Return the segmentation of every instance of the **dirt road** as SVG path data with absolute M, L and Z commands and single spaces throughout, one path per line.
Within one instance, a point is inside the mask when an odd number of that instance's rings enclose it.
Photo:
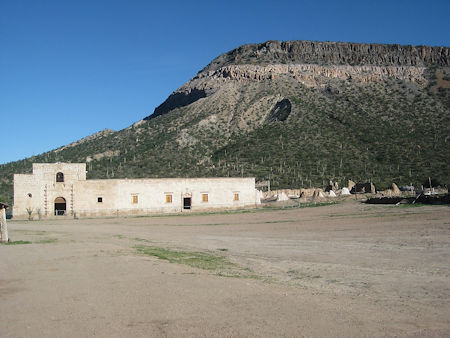
M 10 221 L 8 225 L 11 239 L 25 242 L 14 245 L 0 245 L 0 337 L 52 337 L 227 336 L 371 336 L 450 336 L 450 208 L 446 206 L 399 207 L 393 206 L 365 205 L 349 201 L 336 205 L 312 208 L 225 214 L 155 217 L 34 221 Z

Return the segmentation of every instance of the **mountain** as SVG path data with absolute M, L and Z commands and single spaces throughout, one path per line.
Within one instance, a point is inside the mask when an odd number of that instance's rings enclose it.
M 348 178 L 358 181 L 372 180 L 379 188 L 391 183 L 420 185 L 429 176 L 444 184 L 449 184 L 450 132 L 450 47 L 411 46 L 333 42 L 289 41 L 269 41 L 264 43 L 245 45 L 219 56 L 184 85 L 172 93 L 151 115 L 121 131 L 104 131 L 72 144 L 34 157 L 0 166 L 0 199 L 10 200 L 12 173 L 31 172 L 31 162 L 88 162 L 88 178 L 231 176 L 254 176 L 258 179 L 270 179 L 272 188 L 322 186 L 331 179 L 345 185 Z

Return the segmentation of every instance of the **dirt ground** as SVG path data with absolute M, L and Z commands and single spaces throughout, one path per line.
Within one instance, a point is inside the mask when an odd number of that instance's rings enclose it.
M 80 337 L 87 336 L 110 337 L 171 336 L 313 336 L 320 337 L 343 336 L 386 336 L 431 337 L 450 336 L 450 208 L 446 206 L 423 206 L 417 207 L 365 205 L 352 200 L 336 205 L 308 208 L 223 214 L 99 219 L 31 221 L 9 221 L 8 226 L 12 241 L 28 241 L 32 244 L 0 245 L 0 337 Z M 205 269 L 166 260 L 143 253 L 137 249 L 148 247 L 158 250 L 204 253 L 209 257 L 218 257 L 227 264 L 210 265 Z

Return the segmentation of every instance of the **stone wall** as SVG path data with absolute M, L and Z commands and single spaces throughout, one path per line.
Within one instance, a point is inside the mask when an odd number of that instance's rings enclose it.
M 154 213 L 166 213 L 198 211 L 249 207 L 253 207 L 260 202 L 255 189 L 255 178 L 176 178 L 154 179 L 120 179 L 86 180 L 85 164 L 59 164 L 33 165 L 33 175 L 14 175 L 14 196 L 15 200 L 13 213 L 15 218 L 28 218 L 27 208 L 32 209 L 36 218 L 38 209 L 42 217 L 55 217 L 55 199 L 61 197 L 66 200 L 66 216 L 99 216 L 132 215 Z M 183 209 L 183 200 L 186 196 L 191 198 L 191 210 Z M 64 172 L 64 182 L 56 182 L 56 172 Z
M 74 187 L 75 212 L 81 216 L 91 214 L 103 215 L 114 214 L 170 213 L 188 211 L 183 209 L 183 197 L 191 197 L 191 211 L 204 211 L 216 209 L 238 208 L 256 206 L 256 195 L 254 178 L 174 178 L 172 179 L 124 179 L 102 180 L 89 180 L 77 183 Z M 171 202 L 167 202 L 166 195 L 171 195 Z M 239 194 L 239 199 L 234 201 L 234 194 Z M 203 194 L 207 194 L 207 201 L 203 201 Z M 100 197 L 102 202 L 97 202 Z
M 18 174 L 14 175 L 14 202 L 13 215 L 20 218 L 29 217 L 28 210 L 32 211 L 31 216 L 36 219 L 38 217 L 48 217 L 54 215 L 54 202 L 56 198 L 63 197 L 66 201 L 67 212 L 71 214 L 73 210 L 73 189 L 74 183 L 86 180 L 86 165 L 75 163 L 56 163 L 52 164 L 44 163 L 33 163 L 33 174 Z M 63 173 L 64 182 L 57 182 L 56 176 L 59 172 Z

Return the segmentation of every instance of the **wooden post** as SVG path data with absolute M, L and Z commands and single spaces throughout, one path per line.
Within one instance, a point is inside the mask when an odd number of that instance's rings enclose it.
M 1 236 L 0 241 L 6 243 L 9 241 L 7 228 L 6 219 L 6 207 L 2 205 L 0 205 L 0 234 Z

